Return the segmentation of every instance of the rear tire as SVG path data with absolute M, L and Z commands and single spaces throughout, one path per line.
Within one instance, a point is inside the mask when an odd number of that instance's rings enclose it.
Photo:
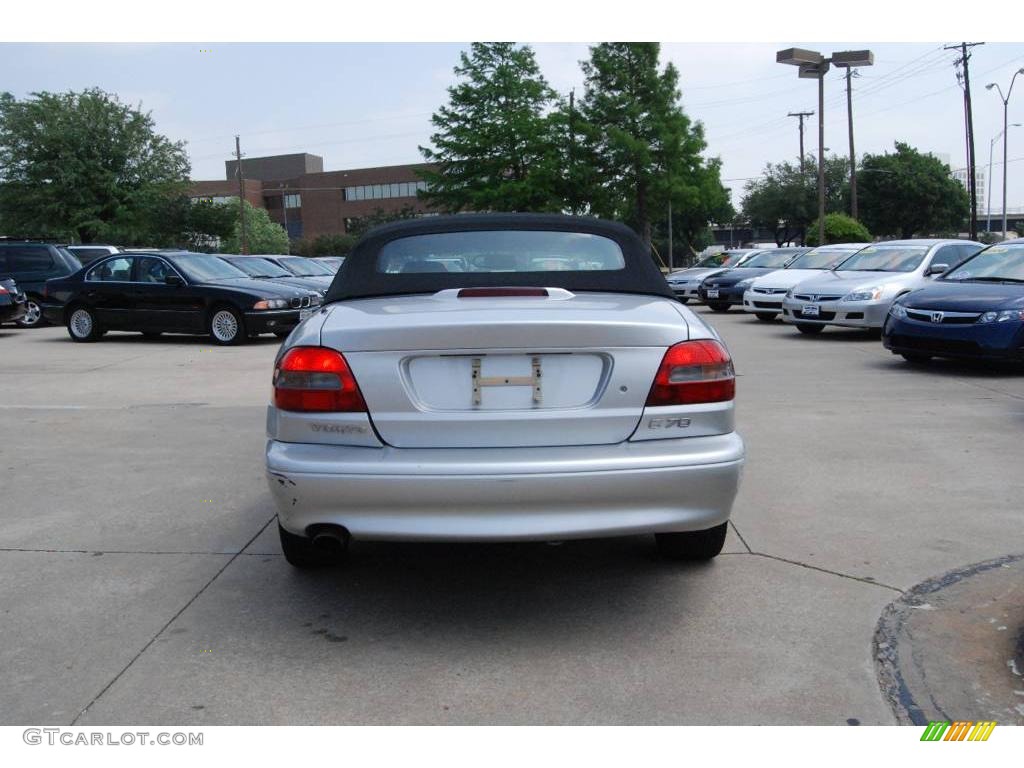
M 683 560 L 692 561 L 709 560 L 717 556 L 723 548 L 727 532 L 728 523 L 723 523 L 712 528 L 700 531 L 686 532 L 661 533 L 655 534 L 656 542 L 661 555 L 674 560 Z
M 803 323 L 797 323 L 796 326 L 797 330 L 804 334 L 811 335 L 815 335 L 819 334 L 824 330 L 824 326 L 820 325 L 814 325 Z
M 103 335 L 104 331 L 98 322 L 95 315 L 91 309 L 82 306 L 72 307 L 67 320 L 67 330 L 73 341 L 82 343 L 95 342 Z
M 900 353 L 906 362 L 915 365 L 923 365 L 927 364 L 931 361 L 932 357 L 931 355 L 916 353 Z
M 758 320 L 765 322 L 772 322 L 776 319 L 777 313 L 758 312 L 760 313 L 754 313 Z
M 28 298 L 26 302 L 26 314 L 21 318 L 15 321 L 16 325 L 22 328 L 34 328 L 46 324 L 42 314 L 42 309 L 34 299 Z
M 238 311 L 231 307 L 222 305 L 212 309 L 208 322 L 208 333 L 215 344 L 227 346 L 244 344 L 248 338 L 245 328 L 244 320 Z
M 707 302 L 707 306 L 714 312 L 729 312 L 730 304 L 726 302 Z
M 313 545 L 312 539 L 288 532 L 279 524 L 279 534 L 282 551 L 288 563 L 297 568 L 316 568 L 337 565 L 344 561 L 347 550 L 347 545 L 340 546 L 338 550 L 322 549 Z

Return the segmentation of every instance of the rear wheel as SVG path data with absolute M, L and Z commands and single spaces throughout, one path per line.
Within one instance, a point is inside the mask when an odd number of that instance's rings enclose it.
M 908 363 L 920 365 L 929 363 L 933 356 L 919 353 L 901 353 L 901 355 Z
M 84 307 L 74 307 L 68 317 L 67 326 L 70 337 L 77 342 L 94 342 L 102 336 L 104 332 L 91 309 Z
M 210 316 L 208 327 L 209 333 L 214 342 L 220 345 L 238 345 L 244 343 L 247 339 L 243 318 L 235 309 L 225 306 L 221 306 L 214 309 Z
M 655 535 L 657 546 L 663 556 L 676 560 L 708 560 L 717 556 L 723 548 L 727 531 L 727 522 L 706 530 L 687 532 L 659 533 Z
M 758 320 L 765 322 L 774 322 L 777 313 L 759 312 L 755 314 Z
M 820 325 L 814 325 L 803 323 L 799 323 L 795 325 L 801 333 L 809 335 L 815 335 L 819 334 L 824 330 L 824 326 Z
M 15 321 L 17 325 L 23 328 L 30 328 L 37 327 L 43 324 L 42 310 L 38 303 L 30 297 L 26 303 L 26 311 L 23 317 Z
M 708 307 L 715 312 L 727 312 L 731 305 L 727 302 L 707 302 Z
M 312 539 L 288 532 L 279 524 L 279 533 L 282 550 L 287 562 L 296 568 L 315 568 L 340 564 L 344 560 L 348 547 L 340 542 L 336 548 L 322 548 L 314 545 Z

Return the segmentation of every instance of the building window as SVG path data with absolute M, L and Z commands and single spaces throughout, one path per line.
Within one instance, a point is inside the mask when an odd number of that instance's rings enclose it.
M 298 194 L 286 194 L 284 197 L 284 203 L 286 208 L 301 208 L 301 196 Z
M 344 188 L 344 200 L 349 201 L 373 200 L 416 197 L 419 191 L 425 190 L 427 186 L 425 181 L 403 182 L 394 183 L 353 186 Z

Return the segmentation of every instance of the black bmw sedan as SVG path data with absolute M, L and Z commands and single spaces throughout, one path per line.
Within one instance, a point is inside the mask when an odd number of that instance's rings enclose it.
M 97 341 L 107 330 L 138 331 L 149 337 L 165 333 L 209 334 L 214 343 L 224 345 L 242 344 L 247 338 L 268 332 L 282 337 L 321 305 L 321 296 L 317 292 L 255 279 L 215 256 L 197 253 L 160 251 L 148 253 L 123 253 L 97 260 L 71 276 L 47 281 L 43 311 L 48 321 L 66 325 L 72 339 L 79 342 Z
M 893 303 L 883 329 L 883 345 L 911 362 L 922 363 L 934 357 L 989 359 L 1024 362 L 1024 239 L 1007 241 L 984 249 L 923 287 L 902 296 Z
M 762 251 L 740 266 L 709 276 L 702 281 L 698 289 L 698 296 L 714 312 L 725 312 L 733 305 L 738 304 L 742 305 L 744 292 L 749 288 L 754 279 L 785 268 L 801 255 L 808 252 L 811 248 L 797 247 L 785 247 Z

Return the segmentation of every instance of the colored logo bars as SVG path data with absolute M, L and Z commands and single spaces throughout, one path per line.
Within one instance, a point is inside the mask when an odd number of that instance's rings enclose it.
M 983 721 L 975 723 L 968 721 L 956 721 L 951 723 L 947 721 L 930 721 L 921 737 L 920 741 L 987 741 L 997 723 L 993 721 Z

